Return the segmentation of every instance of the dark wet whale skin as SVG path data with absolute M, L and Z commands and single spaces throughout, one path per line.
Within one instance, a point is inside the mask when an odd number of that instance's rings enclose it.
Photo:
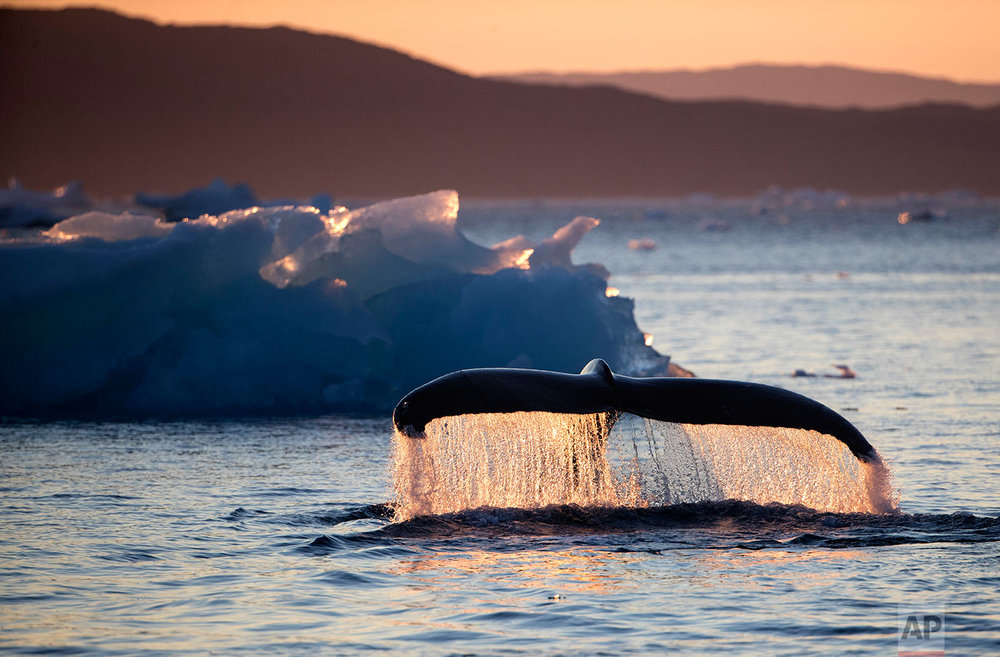
M 602 359 L 594 359 L 577 375 L 550 371 L 507 368 L 489 368 L 461 370 L 443 376 L 415 389 L 402 398 L 393 411 L 393 424 L 398 431 L 411 437 L 422 437 L 428 422 L 436 418 L 476 413 L 503 413 L 523 411 L 542 411 L 580 414 L 603 413 L 628 413 L 652 419 L 677 423 L 783 427 L 816 431 L 833 436 L 845 444 L 858 459 L 864 462 L 878 462 L 879 455 L 856 427 L 830 408 L 806 396 L 777 387 L 756 383 L 711 379 L 656 377 L 645 378 L 616 375 Z

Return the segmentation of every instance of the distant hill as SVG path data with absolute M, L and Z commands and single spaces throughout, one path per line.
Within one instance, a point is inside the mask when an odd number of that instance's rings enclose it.
M 853 107 L 871 109 L 879 109 L 929 103 L 946 103 L 965 104 L 976 107 L 988 107 L 1000 104 L 1000 84 L 974 84 L 895 73 L 869 71 L 836 66 L 752 65 L 698 71 L 682 70 L 558 74 L 538 72 L 497 77 L 512 81 L 576 86 L 607 85 L 671 100 L 709 100 L 734 99 L 841 109 Z
M 250 184 L 263 196 L 306 196 L 323 190 L 340 196 L 385 197 L 452 187 L 469 196 L 657 196 L 707 192 L 728 195 L 753 194 L 767 186 L 835 188 L 862 195 L 958 188 L 1000 195 L 1000 110 L 935 104 L 887 111 L 836 111 L 744 102 L 669 102 L 608 87 L 567 88 L 473 78 L 385 49 L 342 38 L 281 28 L 172 27 L 89 9 L 43 11 L 0 9 L 0 176 L 19 176 L 27 187 L 46 188 L 80 177 L 94 195 L 186 189 L 220 176 Z

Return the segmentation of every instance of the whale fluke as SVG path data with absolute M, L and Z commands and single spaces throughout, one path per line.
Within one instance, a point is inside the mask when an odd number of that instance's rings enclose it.
M 491 368 L 460 370 L 440 377 L 411 391 L 394 407 L 393 420 L 396 430 L 410 437 L 421 438 L 428 422 L 437 418 L 469 414 L 538 411 L 575 414 L 628 413 L 647 418 L 676 423 L 783 427 L 815 431 L 830 435 L 843 442 L 862 463 L 879 461 L 878 453 L 852 424 L 830 408 L 806 396 L 769 385 L 735 381 L 692 378 L 632 377 L 614 374 L 605 361 L 595 358 L 577 375 L 550 371 L 507 368 Z

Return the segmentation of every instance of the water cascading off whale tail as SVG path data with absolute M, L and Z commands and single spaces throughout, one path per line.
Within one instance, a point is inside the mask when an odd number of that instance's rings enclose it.
M 806 396 L 768 385 L 734 381 L 688 378 L 641 378 L 616 375 L 602 359 L 594 359 L 577 375 L 549 371 L 503 368 L 491 368 L 462 370 L 445 375 L 411 391 L 397 405 L 393 413 L 393 423 L 398 432 L 411 438 L 423 437 L 427 424 L 435 419 L 474 414 L 512 413 L 530 411 L 585 415 L 601 414 L 608 420 L 603 425 L 608 431 L 620 414 L 627 413 L 652 420 L 691 425 L 735 425 L 753 427 L 776 427 L 819 432 L 837 438 L 862 463 L 876 464 L 881 462 L 877 452 L 853 425 L 833 410 Z

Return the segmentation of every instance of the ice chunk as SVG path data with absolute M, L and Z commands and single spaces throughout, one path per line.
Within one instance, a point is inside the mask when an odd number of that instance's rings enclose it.
M 452 190 L 442 190 L 433 193 L 383 202 L 351 213 L 347 228 L 349 232 L 376 230 L 380 233 L 386 250 L 413 262 L 442 266 L 459 271 L 474 271 L 488 273 L 497 269 L 497 256 L 493 251 L 473 243 L 457 230 L 456 224 L 459 208 L 458 193 Z
M 335 248 L 317 251 L 315 257 L 308 257 L 308 252 L 316 248 L 317 239 L 307 244 L 293 254 L 269 264 L 261 269 L 261 276 L 280 287 L 307 285 L 317 280 L 342 280 L 348 283 L 354 293 L 364 300 L 393 288 L 440 277 L 451 272 L 447 266 L 419 263 L 397 255 L 386 249 L 381 235 L 376 229 L 353 231 L 337 237 Z
M 529 261 L 532 266 L 550 265 L 567 268 L 571 267 L 571 252 L 586 234 L 600 224 L 599 220 L 591 217 L 579 216 L 566 225 L 557 230 L 552 237 L 545 239 L 535 247 Z
M 529 260 L 529 265 L 533 268 L 544 266 L 555 266 L 567 269 L 576 269 L 571 260 L 572 251 L 584 236 L 599 224 L 599 220 L 591 217 L 579 216 L 566 225 L 557 230 L 553 236 L 544 240 L 534 248 Z M 606 280 L 610 278 L 610 272 L 602 265 L 594 263 L 581 266 L 594 274 Z
M 546 267 L 536 270 L 505 269 L 489 276 L 455 275 L 393 289 L 370 300 L 366 306 L 388 333 L 396 349 L 397 378 L 410 387 L 451 371 L 472 367 L 516 366 L 576 372 L 587 363 L 587 354 L 597 354 L 614 367 L 630 373 L 666 371 L 668 359 L 646 346 L 632 314 L 632 300 L 623 297 L 609 298 L 605 295 L 606 283 L 588 271 L 571 271 L 557 267 Z
M 383 202 L 353 211 L 335 209 L 325 216 L 326 231 L 316 233 L 293 252 L 264 266 L 260 275 L 280 287 L 304 285 L 321 278 L 338 278 L 349 281 L 355 291 L 365 298 L 403 284 L 434 278 L 450 272 L 492 273 L 508 267 L 528 267 L 527 257 L 535 246 L 520 235 L 488 249 L 471 242 L 456 227 L 459 203 L 457 193 L 449 189 L 428 194 Z M 567 248 L 564 259 L 568 262 L 570 253 Z
M 160 239 L 113 242 L 90 240 L 5 245 L 0 251 L 0 272 L 13 283 L 0 292 L 0 357 L 6 365 L 0 373 L 0 410 L 6 414 L 141 415 L 240 414 L 328 409 L 321 392 L 328 385 L 373 376 L 368 350 L 382 333 L 349 289 L 328 280 L 293 290 L 280 290 L 259 277 L 260 264 L 270 259 L 274 234 L 268 217 L 246 214 L 224 222 L 181 222 Z
M 0 189 L 0 227 L 49 226 L 68 217 L 91 209 L 93 205 L 84 193 L 80 182 L 72 182 L 49 193 L 31 191 L 24 188 L 15 177 L 9 180 L 7 189 Z
M 135 196 L 136 204 L 161 211 L 168 221 L 176 221 L 186 218 L 196 218 L 204 214 L 217 215 L 231 210 L 248 208 L 258 205 L 257 197 L 246 184 L 237 184 L 230 187 L 222 178 L 216 178 L 207 187 L 193 189 L 178 195 L 160 195 L 139 192 Z
M 807 210 L 841 208 L 846 207 L 853 202 L 849 194 L 836 190 L 819 191 L 809 187 L 786 190 L 773 184 L 757 196 L 755 204 L 756 213 L 760 213 L 785 209 Z
M 121 214 L 114 214 L 98 211 L 93 211 L 62 220 L 43 234 L 49 237 L 60 240 L 88 237 L 100 239 L 106 242 L 126 241 L 146 237 L 163 237 L 173 229 L 173 224 L 168 224 L 157 217 L 127 213 Z

